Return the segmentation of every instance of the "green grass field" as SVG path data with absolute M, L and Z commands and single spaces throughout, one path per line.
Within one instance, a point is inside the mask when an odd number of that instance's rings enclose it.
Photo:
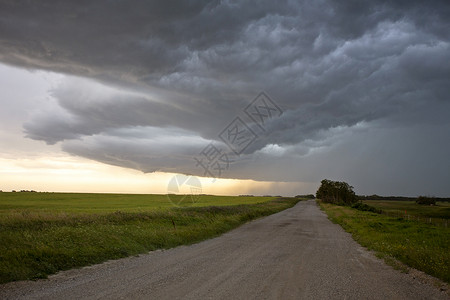
M 403 214 L 405 213 L 414 216 L 425 218 L 433 218 L 450 219 L 450 203 L 446 202 L 437 202 L 437 205 L 433 206 L 421 205 L 416 204 L 414 201 L 401 201 L 379 200 L 364 200 L 363 203 L 364 203 L 387 212 Z
M 19 280 L 42 278 L 59 271 L 142 253 L 157 249 L 174 247 L 180 245 L 193 243 L 219 235 L 255 218 L 266 216 L 293 206 L 300 200 L 293 198 L 249 197 L 201 196 L 193 206 L 183 207 L 174 207 L 165 195 L 73 194 L 45 193 L 0 193 L 0 283 Z
M 88 194 L 84 193 L 38 193 L 24 192 L 8 193 L 4 192 L 0 194 L 0 216 L 4 214 L 10 215 L 13 212 L 48 213 L 105 213 L 117 211 L 138 212 L 173 208 L 174 206 L 167 195 L 155 194 L 150 195 L 136 194 L 100 194 L 92 193 Z M 197 207 L 214 205 L 217 206 L 223 206 L 243 204 L 251 204 L 265 202 L 275 199 L 272 197 L 248 197 L 199 195 L 196 199 L 196 203 L 190 203 L 186 200 L 186 206 L 193 206 Z M 171 195 L 170 198 L 174 197 L 176 202 L 182 195 Z
M 412 220 L 357 210 L 349 207 L 320 203 L 321 208 L 325 210 L 331 220 L 341 225 L 344 229 L 352 234 L 353 238 L 363 246 L 375 251 L 379 257 L 385 258 L 386 262 L 394 266 L 398 266 L 397 261 L 450 283 L 450 228 L 443 227 Z M 412 202 L 392 201 L 375 201 L 367 201 L 365 203 L 381 209 L 405 210 L 409 213 L 416 213 L 423 217 L 434 216 L 432 217 L 448 218 L 448 205 L 426 207 L 420 206 Z

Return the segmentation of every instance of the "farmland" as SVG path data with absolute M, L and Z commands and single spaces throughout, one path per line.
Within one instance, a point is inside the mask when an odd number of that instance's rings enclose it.
M 169 248 L 184 244 L 190 244 L 219 235 L 253 219 L 271 214 L 293 206 L 300 199 L 289 198 L 255 197 L 200 196 L 193 205 L 185 207 L 174 207 L 165 195 L 76 194 L 64 193 L 0 193 L 0 283 L 18 280 L 42 278 L 61 270 L 84 266 L 109 260 L 147 252 L 152 250 Z

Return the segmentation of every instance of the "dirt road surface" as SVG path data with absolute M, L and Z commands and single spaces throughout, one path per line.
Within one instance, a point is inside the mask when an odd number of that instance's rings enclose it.
M 432 286 L 422 283 L 408 274 L 404 274 L 389 267 L 355 242 L 341 227 L 330 222 L 314 201 L 303 201 L 294 207 L 268 217 L 251 222 L 219 237 L 189 246 L 183 246 L 172 249 L 109 262 L 76 270 L 65 271 L 52 276 L 47 280 L 16 282 L 0 286 L 0 299 L 209 299 L 447 299 L 447 295 Z

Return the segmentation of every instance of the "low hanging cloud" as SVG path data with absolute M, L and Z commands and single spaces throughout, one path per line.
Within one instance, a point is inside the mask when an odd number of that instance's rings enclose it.
M 100 1 L 82 3 L 75 1 L 48 1 L 44 4 L 15 1 L 0 3 L 0 61 L 25 68 L 50 70 L 70 75 L 50 93 L 55 101 L 53 108 L 38 111 L 24 124 L 25 136 L 51 144 L 60 143 L 64 151 L 103 162 L 149 172 L 166 171 L 204 175 L 192 158 L 210 143 L 225 147 L 218 134 L 237 116 L 244 116 L 243 109 L 264 89 L 284 112 L 267 123 L 264 132 L 258 131 L 258 137 L 233 163 L 225 177 L 286 181 L 317 181 L 324 173 L 313 172 L 312 166 L 300 172 L 294 169 L 307 165 L 327 149 L 338 148 L 337 135 L 350 141 L 349 132 L 370 131 L 370 127 L 395 129 L 421 124 L 425 126 L 448 126 L 448 113 L 438 118 L 439 112 L 448 112 L 450 89 L 450 5 L 445 1 L 394 1 L 390 2 L 288 1 L 194 1 L 137 3 Z M 387 133 L 383 142 L 388 148 L 392 143 Z M 247 119 L 248 125 L 257 132 L 258 126 Z M 356 164 L 348 173 L 356 179 Z M 369 148 L 364 157 L 371 157 Z

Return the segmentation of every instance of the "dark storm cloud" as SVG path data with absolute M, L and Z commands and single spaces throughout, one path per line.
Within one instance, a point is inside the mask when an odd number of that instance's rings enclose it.
M 436 121 L 434 115 L 417 113 L 429 107 L 448 109 L 450 89 L 450 4 L 446 1 L 344 1 L 183 1 L 179 2 L 73 1 L 0 1 L 0 60 L 5 63 L 30 68 L 41 68 L 94 79 L 99 82 L 70 78 L 51 93 L 57 101 L 54 108 L 39 112 L 23 126 L 28 137 L 50 143 L 63 142 L 64 151 L 109 163 L 146 171 L 165 170 L 200 173 L 181 161 L 193 154 L 198 141 L 219 143 L 218 133 L 262 90 L 266 90 L 284 111 L 283 116 L 268 123 L 265 131 L 248 149 L 239 166 L 229 177 L 270 179 L 258 167 L 246 162 L 263 157 L 272 162 L 271 171 L 289 161 L 307 156 L 330 141 L 337 129 L 351 130 L 362 125 L 388 122 L 393 126 L 408 126 L 412 124 L 448 123 L 448 118 L 443 117 Z M 157 134 L 175 138 L 180 134 L 176 128 L 186 131 L 192 142 L 185 138 L 176 146 L 164 138 L 154 145 L 150 142 Z M 270 177 L 277 180 L 297 180 L 304 177 L 294 172 L 283 173 L 281 168 Z M 132 139 L 134 147 L 123 147 Z M 148 135 L 145 130 L 160 132 Z M 277 153 L 284 153 L 281 159 Z
M 203 1 L 174 1 L 170 2 L 140 1 L 131 4 L 126 1 L 84 1 L 80 2 L 66 1 L 47 1 L 36 3 L 25 1 L 3 1 L 0 7 L 1 12 L 2 60 L 9 63 L 49 69 L 101 78 L 116 77 L 127 80 L 149 81 L 165 74 L 179 70 L 184 59 L 188 58 L 192 50 L 202 50 L 221 43 L 229 43 L 234 41 L 243 27 L 247 24 L 264 16 L 268 13 L 285 13 L 289 8 L 285 6 L 280 6 L 270 1 L 238 4 Z

